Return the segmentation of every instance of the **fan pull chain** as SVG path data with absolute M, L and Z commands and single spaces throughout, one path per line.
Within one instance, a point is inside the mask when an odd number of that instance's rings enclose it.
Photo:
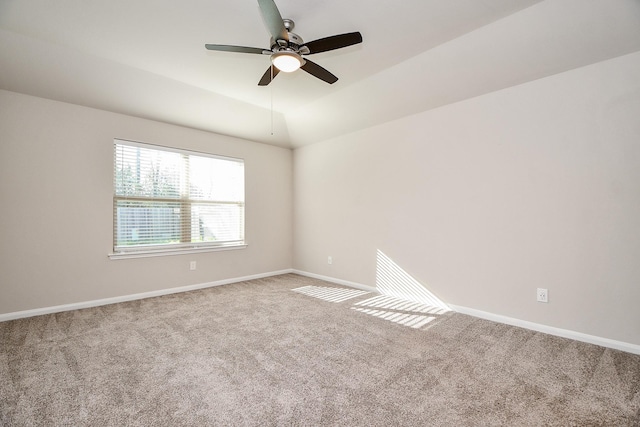
M 271 98 L 271 136 L 275 135 L 274 134 L 274 122 L 273 101 L 273 77 L 274 79 L 273 72 L 273 64 L 270 68 L 271 80 L 270 90 Z

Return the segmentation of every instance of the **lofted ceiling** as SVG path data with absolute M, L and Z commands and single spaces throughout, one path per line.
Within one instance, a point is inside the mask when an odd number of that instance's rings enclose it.
M 364 43 L 309 57 L 340 78 L 333 86 L 300 71 L 290 74 L 281 73 L 267 88 L 256 84 L 269 65 L 269 56 L 207 51 L 204 43 L 226 44 L 269 48 L 269 34 L 263 22 L 256 0 L 108 0 L 0 0 L 0 88 L 22 93 L 190 127 L 286 147 L 295 148 L 416 113 L 640 50 L 640 0 L 409 0 L 399 1 L 275 0 L 283 17 L 295 20 L 295 32 L 307 41 L 345 32 L 361 31 Z

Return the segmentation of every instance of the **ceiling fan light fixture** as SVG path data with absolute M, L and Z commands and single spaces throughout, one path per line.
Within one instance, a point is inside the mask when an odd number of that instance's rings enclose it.
M 274 0 L 257 0 L 262 17 L 271 36 L 270 43 L 270 48 L 266 49 L 252 47 L 212 44 L 205 44 L 206 49 L 216 51 L 269 55 L 272 63 L 258 82 L 258 86 L 267 86 L 281 71 L 289 73 L 294 72 L 300 68 L 307 73 L 329 84 L 335 83 L 339 79 L 323 67 L 310 60 L 304 59 L 303 55 L 307 55 L 335 50 L 362 43 L 362 35 L 358 32 L 339 34 L 311 41 L 305 43 L 301 37 L 290 31 L 294 29 L 294 22 L 289 19 L 283 19 L 276 5 Z
M 291 72 L 295 71 L 301 67 L 305 63 L 301 56 L 294 52 L 290 51 L 280 51 L 282 52 L 277 52 L 271 55 L 272 64 L 282 72 Z

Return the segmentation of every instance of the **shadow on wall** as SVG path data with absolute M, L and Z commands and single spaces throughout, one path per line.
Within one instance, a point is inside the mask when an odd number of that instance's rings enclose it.
M 416 302 L 432 307 L 438 310 L 438 314 L 442 314 L 447 312 L 452 311 L 446 304 L 405 271 L 386 255 L 381 251 L 377 249 L 376 262 L 376 288 L 382 295 L 394 297 L 404 300 Z

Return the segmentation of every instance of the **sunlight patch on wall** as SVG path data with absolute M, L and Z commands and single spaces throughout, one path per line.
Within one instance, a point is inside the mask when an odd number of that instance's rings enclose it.
M 380 250 L 377 250 L 376 267 L 376 288 L 383 295 L 396 297 L 402 299 L 416 302 L 440 309 L 442 313 L 452 311 L 449 307 L 421 284 L 417 280 L 411 276 Z
M 369 292 L 360 290 L 337 288 L 314 286 L 310 285 L 299 288 L 293 289 L 293 291 L 326 301 L 338 303 L 357 297 L 368 294 Z

